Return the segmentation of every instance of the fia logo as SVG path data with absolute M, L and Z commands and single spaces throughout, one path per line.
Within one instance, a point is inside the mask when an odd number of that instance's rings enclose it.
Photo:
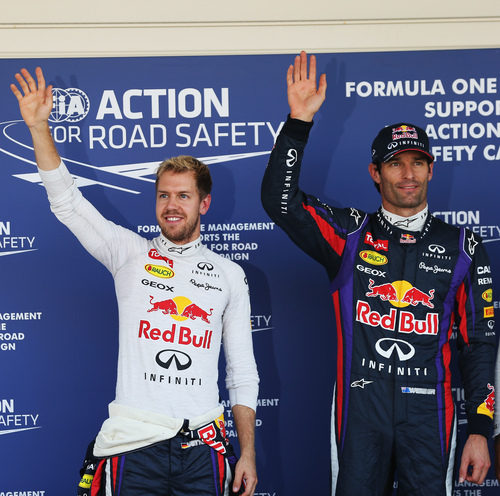
M 90 108 L 90 101 L 85 92 L 77 88 L 69 88 L 65 89 L 59 88 L 52 89 L 53 107 L 49 119 L 50 122 L 59 123 L 64 121 L 73 123 L 81 121 L 88 115 Z

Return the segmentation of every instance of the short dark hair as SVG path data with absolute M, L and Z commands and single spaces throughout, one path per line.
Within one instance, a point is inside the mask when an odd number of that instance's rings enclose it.
M 212 181 L 209 169 L 207 165 L 192 156 L 181 156 L 183 155 L 169 158 L 160 163 L 156 173 L 156 180 L 155 185 L 157 190 L 159 180 L 162 174 L 168 171 L 178 173 L 193 172 L 195 176 L 196 186 L 201 198 L 204 198 L 211 193 Z

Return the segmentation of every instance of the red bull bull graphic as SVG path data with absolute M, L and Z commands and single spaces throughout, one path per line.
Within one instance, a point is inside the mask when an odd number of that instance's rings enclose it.
M 207 312 L 198 305 L 187 298 L 183 296 L 178 296 L 165 300 L 157 302 L 153 302 L 153 296 L 150 295 L 150 303 L 152 307 L 147 312 L 160 311 L 165 315 L 169 315 L 176 320 L 182 321 L 189 319 L 194 320 L 199 319 L 204 322 L 210 323 L 209 317 L 212 315 L 213 307 Z
M 393 301 L 397 301 L 397 295 L 396 290 L 391 283 L 385 283 L 377 286 L 373 286 L 375 280 L 369 279 L 369 284 L 368 288 L 370 291 L 366 293 L 366 297 L 380 297 L 381 300 L 386 301 L 392 300 Z
M 166 315 L 171 314 L 178 315 L 177 306 L 176 302 L 172 299 L 169 299 L 158 302 L 153 302 L 153 296 L 150 295 L 150 303 L 153 307 L 148 310 L 148 312 L 157 311 L 162 311 L 162 313 Z
M 149 321 L 145 320 L 141 320 L 139 324 L 138 338 L 142 340 L 160 341 L 177 344 L 185 346 L 192 346 L 196 348 L 210 349 L 213 332 L 212 330 L 205 330 L 203 334 L 197 336 L 189 327 L 183 326 L 179 326 L 174 323 L 169 328 L 161 330 L 161 329 L 153 327 Z
M 374 287 L 374 280 L 370 278 L 368 288 L 370 291 L 364 294 L 368 297 L 378 297 L 383 301 L 388 301 L 394 306 L 401 308 L 405 307 L 409 305 L 416 306 L 420 304 L 432 309 L 434 305 L 431 301 L 434 297 L 435 290 L 432 289 L 427 293 L 415 287 L 409 282 L 404 280 L 394 281 L 391 283 L 384 283 Z
M 208 317 L 212 315 L 213 309 L 210 309 L 210 313 L 208 313 L 195 304 L 193 303 L 185 308 L 180 316 L 189 318 L 193 320 L 199 318 L 205 322 L 210 323 Z
M 367 262 L 372 265 L 384 265 L 388 263 L 388 261 L 387 257 L 374 251 L 368 250 L 364 250 L 359 253 L 360 258 L 366 262 Z
M 428 294 L 414 287 L 410 288 L 412 289 L 407 290 L 404 296 L 400 301 L 403 303 L 408 303 L 413 306 L 417 306 L 420 303 L 430 308 L 434 308 L 434 304 L 430 300 L 434 299 L 434 294 L 435 290 L 431 289 Z
M 414 333 L 422 335 L 437 335 L 439 331 L 439 317 L 437 313 L 427 313 L 426 318 L 421 320 L 416 318 L 411 312 L 404 311 L 400 311 L 398 320 L 398 314 L 396 309 L 391 309 L 388 314 L 382 315 L 375 310 L 371 310 L 370 304 L 362 300 L 358 300 L 356 307 L 356 321 L 363 323 L 372 327 L 380 327 L 386 330 L 409 334 Z
M 487 396 L 484 401 L 477 409 L 477 413 L 486 415 L 491 418 L 493 418 L 495 401 L 495 390 L 494 386 L 488 383 L 487 387 L 491 391 Z
M 388 251 L 388 240 L 375 240 L 370 232 L 366 232 L 364 243 L 372 246 L 378 251 L 382 250 L 384 251 Z
M 160 253 L 155 249 L 151 249 L 148 254 L 149 258 L 156 260 L 161 260 L 167 263 L 167 265 L 172 269 L 174 264 L 173 260 L 172 260 L 167 257 L 160 255 Z

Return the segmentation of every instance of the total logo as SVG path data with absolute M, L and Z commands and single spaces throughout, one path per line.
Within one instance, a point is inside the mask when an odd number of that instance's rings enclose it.
M 378 251 L 382 250 L 384 251 L 388 251 L 388 240 L 375 240 L 370 232 L 366 232 L 364 242 L 372 246 Z
M 153 300 L 154 296 L 150 296 L 150 301 L 151 307 L 147 312 L 160 311 L 166 315 L 170 315 L 175 320 L 180 321 L 200 319 L 206 323 L 210 323 L 208 317 L 212 316 L 213 308 L 208 312 L 204 310 L 187 298 L 183 296 L 178 296 L 170 299 L 154 302 Z
M 387 257 L 374 251 L 368 250 L 364 250 L 359 253 L 360 258 L 369 264 L 378 266 L 387 264 L 389 262 L 388 261 Z
M 60 88 L 53 88 L 52 92 L 53 102 L 53 107 L 49 119 L 50 122 L 59 123 L 64 121 L 73 123 L 81 121 L 88 115 L 90 108 L 90 101 L 86 93 L 77 88 L 68 88 L 64 89 Z
M 391 283 L 384 283 L 380 285 L 374 286 L 374 280 L 369 278 L 368 292 L 364 295 L 367 297 L 378 297 L 383 301 L 389 301 L 393 306 L 401 308 L 407 307 L 408 305 L 417 306 L 419 303 L 432 309 L 434 305 L 431 301 L 434 297 L 435 290 L 431 289 L 428 293 L 420 290 L 407 281 L 403 280 L 395 281 Z
M 149 258 L 150 258 L 154 260 L 161 260 L 167 263 L 168 266 L 173 269 L 174 262 L 170 259 L 167 257 L 160 255 L 158 251 L 155 249 L 151 249 L 148 254 Z

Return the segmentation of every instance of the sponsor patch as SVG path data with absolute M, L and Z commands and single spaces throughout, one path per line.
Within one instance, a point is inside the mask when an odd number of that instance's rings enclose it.
M 492 302 L 492 290 L 491 288 L 486 290 L 482 293 L 482 299 L 489 303 L 490 302 Z
M 170 278 L 174 277 L 175 274 L 173 270 L 167 267 L 158 265 L 148 264 L 145 267 L 146 272 L 156 277 L 165 278 Z
M 359 253 L 360 258 L 366 262 L 372 265 L 378 265 L 376 266 L 384 265 L 388 263 L 388 261 L 387 257 L 374 251 L 370 250 L 364 250 Z
M 484 307 L 484 318 L 493 318 L 494 316 L 494 307 L 492 306 L 488 307 Z
M 493 419 L 495 400 L 495 387 L 488 383 L 487 387 L 491 391 L 486 397 L 484 401 L 477 409 L 477 413 L 487 415 L 488 417 Z
M 406 387 L 402 386 L 401 388 L 401 392 L 405 394 L 411 394 L 430 395 L 435 395 L 435 389 L 431 388 L 408 387 Z
M 388 240 L 375 240 L 370 232 L 366 232 L 364 242 L 372 246 L 378 251 L 382 250 L 384 251 L 388 251 Z
M 403 244 L 412 244 L 416 243 L 416 239 L 412 234 L 406 233 L 402 233 L 400 239 L 400 243 Z
M 84 474 L 84 475 L 80 481 L 79 486 L 79 487 L 87 489 L 89 489 L 91 486 L 94 476 L 90 474 Z

